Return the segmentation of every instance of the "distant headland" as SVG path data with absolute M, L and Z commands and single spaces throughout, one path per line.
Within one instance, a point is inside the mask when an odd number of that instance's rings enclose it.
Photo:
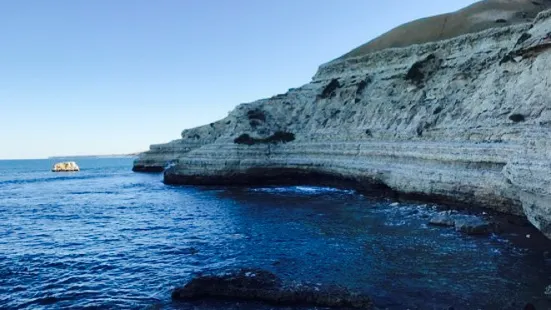
M 53 156 L 46 158 L 48 159 L 58 160 L 71 159 L 88 159 L 109 158 L 122 158 L 133 157 L 137 157 L 142 152 L 135 152 L 137 153 L 119 154 L 97 155 L 75 155 Z

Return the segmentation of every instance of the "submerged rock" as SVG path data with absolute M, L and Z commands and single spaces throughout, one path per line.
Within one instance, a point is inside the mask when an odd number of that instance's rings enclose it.
M 175 289 L 172 293 L 172 300 L 189 301 L 211 298 L 263 302 L 276 305 L 299 305 L 361 309 L 372 309 L 372 300 L 367 296 L 350 292 L 342 288 L 325 288 L 320 286 L 308 285 L 297 283 L 284 283 L 274 274 L 268 271 L 255 269 L 242 269 L 238 271 L 219 275 L 200 276 L 193 279 L 183 287 Z
M 550 285 L 548 286 L 547 286 L 544 292 L 544 293 L 547 297 L 551 299 L 551 285 Z
M 455 222 L 455 215 L 450 211 L 443 211 L 436 214 L 430 218 L 429 223 L 430 224 L 440 226 L 454 226 Z
M 442 211 L 433 216 L 429 221 L 431 225 L 455 227 L 456 230 L 469 235 L 475 235 L 488 234 L 496 231 L 498 226 L 494 223 L 484 220 L 479 217 L 472 215 L 464 215 L 456 214 L 451 211 Z
M 52 171 L 55 172 L 69 172 L 80 171 L 80 169 L 76 163 L 71 161 L 72 162 L 65 162 L 57 163 L 53 166 Z
M 524 310 L 536 310 L 536 307 L 531 303 L 527 303 L 523 309 Z
M 456 230 L 470 235 L 478 235 L 487 234 L 491 233 L 495 231 L 494 224 L 486 221 L 476 216 L 468 215 L 464 215 L 456 217 L 454 224 Z

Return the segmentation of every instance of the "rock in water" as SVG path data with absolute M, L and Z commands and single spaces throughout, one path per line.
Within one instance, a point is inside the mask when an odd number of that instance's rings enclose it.
M 524 216 L 547 236 L 551 237 L 551 118 L 549 83 L 551 75 L 551 0 L 485 0 L 446 16 L 423 19 L 401 26 L 342 57 L 321 65 L 311 82 L 282 94 L 240 105 L 221 120 L 181 132 L 181 138 L 165 144 L 153 145 L 134 162 L 134 171 L 164 171 L 164 182 L 168 184 L 211 185 L 280 185 L 301 184 L 354 187 L 361 189 L 391 190 L 440 202 L 449 202 L 488 208 L 506 213 Z M 168 163 L 175 164 L 166 170 Z
M 456 230 L 469 235 L 479 235 L 488 234 L 496 231 L 497 225 L 494 223 L 489 222 L 478 217 L 473 215 L 465 215 L 455 214 L 451 211 L 443 211 L 436 214 L 429 220 L 429 224 L 433 225 L 442 226 L 450 226 L 455 227 Z
M 275 274 L 264 270 L 252 269 L 241 269 L 241 270 L 220 275 L 202 276 L 193 279 L 183 287 L 175 289 L 172 294 L 172 300 L 190 301 L 208 298 L 215 298 L 233 300 L 258 301 L 276 305 L 298 306 L 303 305 L 308 306 L 365 309 L 372 309 L 373 305 L 370 298 L 364 295 L 352 293 L 345 289 L 339 288 L 326 288 L 318 286 L 295 283 L 284 284 Z
M 551 285 L 550 285 L 548 286 L 547 286 L 544 292 L 544 293 L 547 297 L 551 299 Z
M 52 171 L 55 172 L 71 172 L 80 171 L 80 169 L 76 163 L 74 162 L 60 162 L 62 163 L 57 163 L 53 166 Z
M 527 303 L 524 308 L 524 310 L 536 310 L 535 306 L 531 303 Z
M 456 218 L 454 224 L 456 230 L 470 235 L 481 235 L 488 234 L 494 232 L 494 225 L 486 221 L 485 221 L 478 217 L 470 215 L 461 215 Z
M 442 226 L 454 226 L 455 222 L 455 215 L 450 211 L 443 211 L 436 214 L 430 218 L 429 223 L 429 224 L 433 225 Z

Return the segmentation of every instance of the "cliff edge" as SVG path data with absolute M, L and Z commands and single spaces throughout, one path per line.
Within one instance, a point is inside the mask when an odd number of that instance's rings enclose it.
M 474 16 L 484 16 L 495 23 L 474 24 L 456 35 L 437 36 L 429 41 L 424 37 L 405 46 L 383 43 L 383 36 L 348 54 L 321 66 L 311 82 L 284 94 L 240 105 L 224 119 L 208 125 L 182 131 L 182 138 L 166 144 L 154 145 L 134 162 L 134 171 L 159 171 L 165 169 L 164 182 L 174 184 L 288 184 L 303 183 L 353 186 L 367 190 L 387 190 L 439 200 L 482 206 L 513 214 L 524 215 L 547 236 L 551 237 L 551 116 L 551 95 L 548 90 L 551 73 L 551 11 L 541 11 L 550 7 L 549 1 L 494 1 L 480 2 L 456 14 L 478 21 Z M 505 26 L 500 19 L 506 19 L 511 23 Z M 473 12 L 473 7 L 486 9 Z
M 388 48 L 393 48 L 438 41 L 447 39 L 492 28 L 504 27 L 516 24 L 531 22 L 539 12 L 551 6 L 549 0 L 538 1 L 524 0 L 489 0 L 480 1 L 455 12 L 420 19 L 399 26 L 342 56 L 341 58 L 349 58 L 363 55 Z

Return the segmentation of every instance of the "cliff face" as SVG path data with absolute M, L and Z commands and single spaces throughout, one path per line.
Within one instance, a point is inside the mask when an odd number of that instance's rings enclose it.
M 490 29 L 442 41 L 379 51 L 356 57 L 343 57 L 321 66 L 310 83 L 281 95 L 239 106 L 226 118 L 212 124 L 184 131 L 181 139 L 162 145 L 155 145 L 135 162 L 135 170 L 160 169 L 169 162 L 174 163 L 164 174 L 165 183 L 184 184 L 288 184 L 299 183 L 332 184 L 336 182 L 363 188 L 391 189 L 398 192 L 482 206 L 513 214 L 525 214 L 535 226 L 551 238 L 551 141 L 551 94 L 548 90 L 551 76 L 551 11 L 544 11 L 532 22 Z

